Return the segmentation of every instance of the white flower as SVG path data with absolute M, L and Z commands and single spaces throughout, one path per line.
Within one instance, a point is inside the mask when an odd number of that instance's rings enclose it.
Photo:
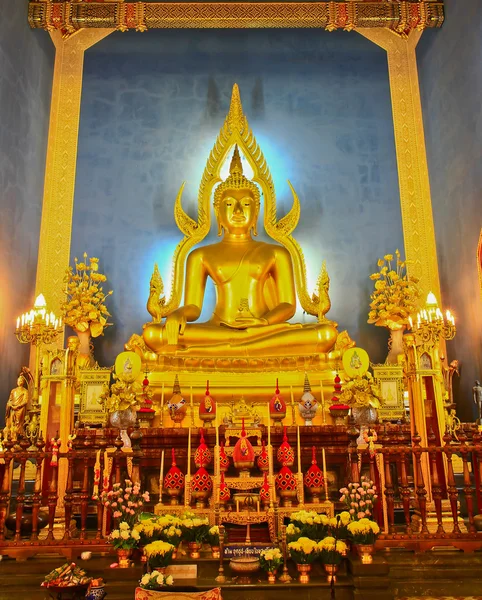
M 141 584 L 143 585 L 147 585 L 149 583 L 150 579 L 150 575 L 146 573 L 141 579 Z
M 157 584 L 159 585 L 163 585 L 164 583 L 164 576 L 161 574 L 160 573 L 156 580 Z
M 157 570 L 155 570 L 151 573 L 151 577 L 158 577 L 160 574 L 161 573 Z
M 140 539 L 140 535 L 138 531 L 137 530 L 133 530 L 131 533 L 132 537 L 134 540 L 138 540 Z
M 165 579 L 165 584 L 171 586 L 169 585 L 173 585 L 173 577 L 174 576 L 170 575 Z
M 120 533 L 120 537 L 125 540 L 127 540 L 129 537 L 129 532 L 125 530 L 122 530 Z
M 116 529 L 111 532 L 111 538 L 114 539 L 118 539 L 120 534 L 119 530 Z
M 119 526 L 120 530 L 129 530 L 129 524 L 126 522 L 121 522 Z

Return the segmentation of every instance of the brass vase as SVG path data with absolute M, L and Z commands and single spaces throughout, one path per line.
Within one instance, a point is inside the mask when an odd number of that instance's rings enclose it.
M 132 551 L 132 549 L 117 549 L 118 563 L 119 568 L 129 568 L 131 563 L 130 562 L 130 558 Z
M 362 564 L 372 564 L 373 562 L 374 544 L 356 544 L 355 546 L 358 554 L 359 554 Z
M 286 489 L 284 490 L 279 490 L 279 494 L 281 498 L 281 502 L 283 507 L 292 507 L 293 503 L 294 499 L 295 501 L 297 497 L 297 491 L 296 489 L 290 490 L 291 489 Z
M 200 552 L 201 546 L 202 545 L 197 542 L 189 542 L 188 545 L 190 556 L 193 559 L 199 559 L 200 557 Z
M 170 505 L 179 505 L 179 501 L 182 491 L 181 489 L 177 488 L 168 488 L 165 490 L 170 499 Z
M 273 584 L 276 582 L 276 571 L 269 571 L 268 574 L 268 583 Z
M 220 547 L 218 546 L 211 546 L 211 551 L 213 560 L 214 559 L 219 559 L 220 557 Z
M 328 583 L 332 583 L 330 582 L 336 583 L 336 574 L 338 570 L 339 566 L 338 565 L 330 564 L 324 564 L 324 569 L 327 574 L 327 579 Z
M 309 572 L 310 574 L 311 568 L 311 564 L 298 564 L 297 562 L 297 569 L 299 573 L 299 581 L 301 584 L 305 584 L 309 583 L 310 579 Z

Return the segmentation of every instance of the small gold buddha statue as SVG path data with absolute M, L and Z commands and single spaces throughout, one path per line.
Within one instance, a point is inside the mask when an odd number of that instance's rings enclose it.
M 29 396 L 28 395 L 28 390 L 25 386 L 26 381 L 24 375 L 19 375 L 17 382 L 17 387 L 11 390 L 6 406 L 5 421 L 5 433 L 9 432 L 12 439 L 17 439 L 19 436 L 24 434 L 24 426 Z
M 305 324 L 293 324 L 286 322 L 294 316 L 296 309 L 296 296 L 292 262 L 289 251 L 281 245 L 256 241 L 258 216 L 260 207 L 260 190 L 255 183 L 244 176 L 239 150 L 235 145 L 228 178 L 214 190 L 214 209 L 218 225 L 218 235 L 223 238 L 220 242 L 195 249 L 188 256 L 186 270 L 184 304 L 167 315 L 165 323 L 152 323 L 145 326 L 143 337 L 148 348 L 158 354 L 174 354 L 188 356 L 233 357 L 258 357 L 319 354 L 328 353 L 334 346 L 338 333 L 332 322 Z M 216 305 L 211 318 L 206 323 L 196 323 L 201 314 L 208 276 L 213 280 L 216 290 Z

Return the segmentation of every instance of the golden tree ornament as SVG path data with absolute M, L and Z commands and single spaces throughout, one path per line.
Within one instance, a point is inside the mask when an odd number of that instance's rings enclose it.
M 103 334 L 104 329 L 113 324 L 106 321 L 110 315 L 105 304 L 106 300 L 114 291 L 104 292 L 102 285 L 108 279 L 105 275 L 99 272 L 99 258 L 90 257 L 84 252 L 83 261 L 79 262 L 75 257 L 75 268 L 70 266 L 67 270 L 64 280 L 66 285 L 65 292 L 65 299 L 61 304 L 61 308 L 64 322 L 78 332 L 90 331 L 91 336 L 95 338 Z
M 417 312 L 419 308 L 420 291 L 418 285 L 418 279 L 407 274 L 406 261 L 401 260 L 398 248 L 394 256 L 390 254 L 385 255 L 383 259 L 378 260 L 379 271 L 369 276 L 375 283 L 375 288 L 370 297 L 371 299 L 368 323 L 386 327 L 392 330 L 404 329 L 409 323 L 409 317 Z

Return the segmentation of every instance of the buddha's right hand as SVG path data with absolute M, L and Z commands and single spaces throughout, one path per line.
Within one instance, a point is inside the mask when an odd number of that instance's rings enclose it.
M 183 334 L 185 329 L 186 323 L 186 317 L 183 308 L 179 308 L 174 311 L 169 315 L 167 316 L 165 324 L 165 330 L 167 338 L 167 345 L 177 345 L 179 340 L 179 336 Z

